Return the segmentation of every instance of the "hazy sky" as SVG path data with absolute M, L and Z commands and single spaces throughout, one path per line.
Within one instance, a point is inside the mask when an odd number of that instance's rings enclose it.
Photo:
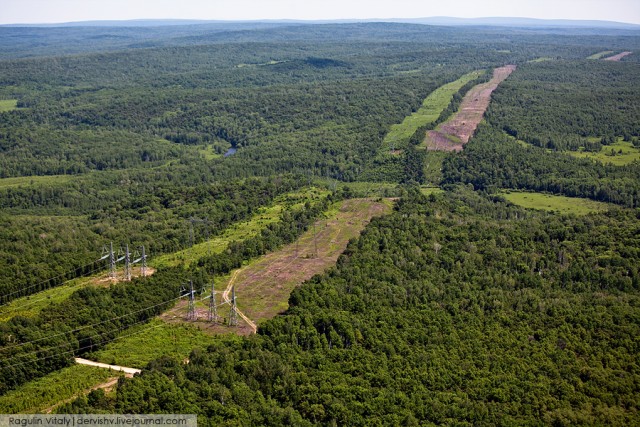
M 339 0 L 0 0 L 0 23 L 45 23 L 90 20 L 159 19 L 177 18 L 184 19 L 241 20 L 271 19 L 405 18 L 439 16 L 468 17 L 528 17 L 554 19 L 587 19 L 607 20 L 640 24 L 640 0 L 369 0 L 365 1 Z

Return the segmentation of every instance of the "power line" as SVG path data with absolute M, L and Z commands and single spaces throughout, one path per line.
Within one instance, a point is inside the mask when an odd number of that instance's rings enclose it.
M 29 361 L 14 364 L 0 367 L 0 369 L 10 368 L 27 364 L 47 359 L 65 354 L 80 352 L 82 350 L 88 349 L 96 345 L 101 345 L 134 335 L 145 332 L 158 327 L 164 326 L 164 322 L 163 324 L 153 326 L 130 334 L 124 335 L 119 336 L 112 339 L 108 339 L 103 341 L 99 343 L 90 345 L 73 350 L 63 352 L 52 355 L 46 356 Z
M 96 260 L 82 266 L 73 269 L 52 278 L 50 278 L 32 285 L 6 294 L 0 295 L 0 299 L 3 299 L 7 297 L 11 296 L 15 294 L 24 292 L 24 291 L 41 285 L 61 277 L 66 277 L 70 273 L 79 269 L 83 269 L 100 261 L 101 260 Z M 62 284 L 66 283 L 75 279 L 81 277 L 88 275 L 97 270 L 93 270 L 93 271 L 62 282 Z
M 45 300 L 49 299 L 48 295 L 47 297 L 40 298 L 35 300 L 31 300 L 27 303 L 13 308 L 9 310 L 1 311 L 0 315 L 4 315 L 16 311 L 24 309 L 37 303 Z M 88 276 L 98 271 L 102 270 L 102 268 L 97 268 L 85 274 L 85 276 L 80 276 L 63 282 L 59 285 L 55 287 L 52 287 L 47 290 L 59 287 L 63 285 L 79 279 L 83 277 Z M 81 284 L 80 282 L 76 284 L 69 287 L 70 289 Z
M 49 351 L 56 348 L 61 348 L 65 346 L 59 345 L 57 346 L 52 346 L 42 349 L 40 349 L 20 354 L 14 356 L 17 357 L 22 357 L 41 352 Z M 111 341 L 135 334 L 140 332 L 138 332 L 127 335 L 121 336 L 98 343 L 94 343 L 91 345 L 83 347 L 73 351 L 78 351 L 89 348 L 96 345 L 100 345 L 106 342 Z M 119 326 L 118 328 L 114 328 L 104 332 L 95 334 L 88 337 L 89 338 L 105 335 L 109 333 L 115 331 L 123 329 Z M 137 325 L 142 324 L 151 320 L 153 318 L 148 318 L 136 322 L 126 327 L 127 330 Z M 173 308 L 163 313 L 165 314 L 170 313 L 177 310 L 179 308 Z M 56 355 L 49 356 L 32 360 L 35 361 L 55 356 Z M 58 353 L 59 354 L 64 354 L 68 352 Z M 4 366 L 6 367 L 10 367 L 15 365 Z M 30 363 L 28 362 L 24 362 L 20 364 Z M 5 367 L 0 366 L 0 370 Z M 158 325 L 154 327 L 162 326 L 163 325 Z
M 124 315 L 113 318 L 108 319 L 97 323 L 86 325 L 72 330 L 51 335 L 34 340 L 16 344 L 12 346 L 0 348 L 0 350 L 4 350 L 18 347 L 51 338 L 72 333 L 88 328 L 99 325 L 133 315 L 149 309 L 154 308 L 167 303 L 180 299 L 182 297 L 177 297 L 145 308 L 134 311 Z

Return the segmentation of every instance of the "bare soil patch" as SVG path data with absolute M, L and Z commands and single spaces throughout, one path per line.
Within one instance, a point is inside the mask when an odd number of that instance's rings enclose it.
M 619 54 L 604 58 L 603 60 L 610 61 L 619 61 L 626 56 L 627 56 L 633 53 L 630 51 L 624 51 L 626 52 L 619 53 Z
M 351 238 L 356 238 L 373 217 L 383 215 L 390 210 L 390 204 L 370 199 L 351 199 L 343 202 L 336 214 L 329 218 L 316 222 L 315 227 L 311 227 L 297 242 L 289 245 L 278 251 L 265 256 L 241 270 L 235 279 L 236 293 L 239 308 L 255 322 L 273 317 L 287 309 L 289 296 L 292 290 L 315 275 L 321 273 L 335 264 L 339 256 L 343 252 Z
M 425 142 L 428 150 L 449 151 L 461 151 L 464 144 L 468 142 L 481 120 L 489 104 L 492 92 L 516 69 L 516 65 L 507 65 L 507 66 L 496 68 L 490 81 L 476 86 L 467 92 L 461 103 L 459 110 L 447 121 L 443 123 L 435 130 L 428 131 Z
M 104 273 L 101 275 L 92 279 L 91 278 L 91 283 L 98 286 L 108 287 L 111 284 L 118 283 L 124 281 L 124 274 L 121 269 L 117 271 L 116 279 L 109 276 L 109 272 Z M 132 267 L 131 272 L 132 278 L 142 277 L 141 267 Z M 146 266 L 145 276 L 149 276 L 153 275 L 156 271 L 156 269 Z

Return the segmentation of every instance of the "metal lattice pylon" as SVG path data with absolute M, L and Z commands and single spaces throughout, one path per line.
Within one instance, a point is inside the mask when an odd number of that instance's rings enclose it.
M 143 245 L 142 244 L 141 253 L 141 276 L 144 277 L 146 276 L 146 268 L 147 270 L 146 257 L 145 246 Z
M 131 281 L 132 277 L 131 266 L 131 260 L 130 255 L 129 248 L 128 244 L 126 244 L 125 255 L 124 280 L 127 281 Z
M 190 284 L 189 301 L 189 305 L 187 318 L 192 321 L 196 320 L 195 303 L 195 293 L 193 287 L 193 282 L 191 279 Z
M 235 290 L 235 286 L 233 286 L 232 289 L 232 295 L 230 313 L 229 322 L 229 326 L 237 326 L 238 324 L 238 318 L 236 300 Z
M 110 245 L 110 257 L 109 255 L 110 263 L 110 270 L 109 277 L 114 280 L 116 279 L 116 260 L 114 251 L 113 246 L 113 242 L 111 242 Z
M 209 311 L 208 318 L 209 322 L 217 322 L 218 320 L 217 304 L 216 301 L 215 292 L 214 281 L 212 280 L 211 290 L 211 294 L 209 304 Z

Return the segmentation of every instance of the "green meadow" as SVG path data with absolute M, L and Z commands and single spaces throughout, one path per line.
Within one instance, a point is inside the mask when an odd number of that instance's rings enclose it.
M 603 146 L 599 152 L 586 152 L 582 151 L 578 152 L 573 151 L 567 153 L 575 157 L 592 159 L 604 163 L 609 163 L 618 166 L 626 165 L 635 161 L 640 161 L 640 149 L 634 147 L 632 143 L 624 141 L 620 138 L 614 144 Z
M 568 214 L 585 215 L 593 212 L 597 212 L 607 210 L 611 205 L 604 203 L 582 198 L 574 198 L 562 196 L 531 192 L 522 192 L 510 190 L 499 193 L 501 196 L 512 203 L 526 208 L 558 212 L 564 214 Z
M 594 54 L 587 57 L 587 59 L 595 60 L 600 59 L 606 56 L 608 56 L 614 53 L 614 51 L 613 51 L 607 50 L 609 51 L 602 51 Z
M 82 394 L 89 389 L 105 382 L 110 378 L 117 377 L 122 374 L 110 370 L 81 365 L 74 365 L 51 373 L 45 376 L 28 382 L 0 396 L 0 413 L 8 414 L 48 412 L 53 406 Z
M 10 99 L 8 100 L 0 100 L 0 113 L 9 111 L 17 109 L 17 100 L 15 99 Z

